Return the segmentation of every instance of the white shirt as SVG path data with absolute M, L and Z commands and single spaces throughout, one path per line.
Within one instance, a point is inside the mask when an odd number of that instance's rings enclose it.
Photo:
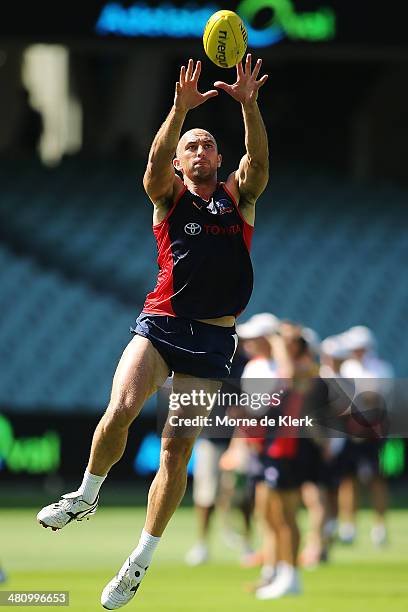
M 276 390 L 276 385 L 280 389 L 277 366 L 275 360 L 262 357 L 255 357 L 246 364 L 241 377 L 241 391 L 249 395 L 264 393 L 273 394 Z

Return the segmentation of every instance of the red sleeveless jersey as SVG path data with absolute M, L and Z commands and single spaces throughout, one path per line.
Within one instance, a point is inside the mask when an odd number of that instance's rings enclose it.
M 218 183 L 209 203 L 184 188 L 163 221 L 152 227 L 157 243 L 159 272 L 155 289 L 147 295 L 143 310 L 147 313 L 197 319 L 215 318 L 230 315 L 237 316 L 246 306 L 253 290 L 253 271 L 249 252 L 254 227 L 245 221 L 233 197 L 223 183 Z

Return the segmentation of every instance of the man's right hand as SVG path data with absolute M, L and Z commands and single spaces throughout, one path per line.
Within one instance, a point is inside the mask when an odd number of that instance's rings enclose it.
M 210 90 L 204 93 L 200 93 L 197 88 L 199 78 L 201 70 L 201 62 L 197 61 L 195 68 L 193 72 L 194 64 L 193 59 L 189 59 L 187 69 L 181 65 L 180 78 L 176 85 L 174 104 L 175 109 L 186 113 L 190 110 L 204 103 L 209 99 L 218 95 L 218 90 Z

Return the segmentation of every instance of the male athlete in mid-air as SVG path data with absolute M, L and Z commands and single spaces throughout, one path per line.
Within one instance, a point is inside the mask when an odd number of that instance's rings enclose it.
M 225 91 L 241 104 L 245 128 L 246 153 L 241 159 L 238 170 L 229 175 L 225 183 L 218 182 L 217 172 L 222 160 L 214 136 L 202 129 L 191 129 L 180 138 L 182 126 L 189 111 L 219 94 L 215 89 L 201 94 L 197 88 L 201 64 L 190 59 L 186 68 L 182 65 L 171 111 L 153 141 L 144 178 L 144 187 L 153 205 L 153 231 L 157 241 L 159 272 L 155 289 L 147 296 L 143 310 L 132 329 L 134 336 L 123 353 L 114 376 L 110 402 L 94 433 L 89 462 L 81 485 L 77 491 L 65 495 L 57 502 L 42 509 L 36 517 L 43 526 L 60 529 L 74 520 L 80 521 L 93 515 L 97 508 L 100 488 L 110 469 L 123 455 L 130 425 L 138 415 L 145 401 L 159 388 L 173 371 L 173 391 L 178 394 L 193 388 L 213 392 L 219 389 L 221 379 L 228 376 L 236 347 L 235 319 L 248 303 L 252 291 L 253 277 L 249 252 L 255 216 L 255 202 L 265 188 L 268 178 L 268 150 L 267 135 L 257 103 L 258 90 L 267 81 L 267 74 L 257 80 L 261 65 L 259 58 L 252 71 L 250 54 L 243 65 L 237 64 L 237 81 L 231 85 L 217 81 L 214 86 Z M 139 542 L 117 574 L 103 590 L 101 604 L 109 610 L 120 608 L 131 600 L 140 585 L 165 528 L 185 493 L 187 466 L 199 428 L 192 433 L 162 437 L 160 467 L 149 490 L 146 520 Z M 201 406 L 202 414 L 208 415 L 208 406 Z

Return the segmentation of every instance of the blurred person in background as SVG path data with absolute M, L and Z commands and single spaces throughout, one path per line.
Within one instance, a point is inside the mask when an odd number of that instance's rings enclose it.
M 346 444 L 346 433 L 342 431 L 341 415 L 348 407 L 347 403 L 335 406 L 339 418 L 338 425 L 335 420 L 331 419 L 331 429 L 343 434 L 341 437 L 329 437 L 324 450 L 327 478 L 326 482 L 327 488 L 326 515 L 323 530 L 323 540 L 327 549 L 334 543 L 338 527 L 338 490 L 341 473 L 339 467 L 339 458 Z M 319 376 L 323 379 L 341 379 L 340 369 L 344 361 L 351 355 L 345 346 L 341 335 L 327 337 L 321 342 L 320 349 L 320 363 Z M 342 389 L 350 398 L 351 404 L 353 389 L 349 389 L 345 381 L 341 380 Z M 331 380 L 326 381 L 332 386 Z
M 230 480 L 224 477 L 220 461 L 228 446 L 229 440 L 215 437 L 211 438 L 200 437 L 195 446 L 195 459 L 193 471 L 193 499 L 198 525 L 198 542 L 186 553 L 185 562 L 192 567 L 200 565 L 208 561 L 210 557 L 209 542 L 213 514 L 216 509 L 221 511 L 225 528 L 229 513 L 233 504 L 234 488 L 231 484 Z M 239 380 L 246 363 L 247 359 L 242 347 L 239 343 L 232 363 L 230 376 L 232 380 Z M 244 527 L 244 548 L 249 546 L 250 528 L 250 512 L 247 500 L 241 499 L 237 505 L 243 515 Z M 236 392 L 240 390 L 227 382 L 223 383 L 221 393 Z M 218 410 L 223 413 L 222 407 L 214 406 L 212 413 L 213 417 L 217 414 Z
M 268 339 L 279 327 L 279 319 L 271 313 L 265 312 L 254 315 L 247 321 L 237 327 L 237 333 L 243 345 L 244 350 L 249 359 L 242 373 L 241 386 L 243 392 L 250 394 L 259 392 L 259 388 L 264 386 L 264 381 L 277 376 L 277 366 L 273 356 L 271 345 Z M 262 565 L 260 585 L 269 582 L 275 574 L 276 567 L 275 550 L 275 537 L 266 518 L 267 510 L 267 488 L 262 476 L 263 470 L 258 458 L 260 449 L 258 439 L 238 438 L 234 443 L 236 448 L 246 444 L 249 450 L 248 461 L 248 485 L 253 499 L 255 516 L 259 524 L 262 537 L 262 550 L 252 554 L 248 554 L 242 563 L 248 567 Z M 269 382 L 267 384 L 267 391 L 269 391 Z
M 327 498 L 328 478 L 327 455 L 328 440 L 315 429 L 313 437 L 305 435 L 298 440 L 298 460 L 301 467 L 300 477 L 301 481 L 300 493 L 302 501 L 307 511 L 308 517 L 308 527 L 305 546 L 299 557 L 299 563 L 304 567 L 310 568 L 327 559 L 328 545 L 324 530 L 327 514 L 328 503 Z M 294 389 L 303 394 L 303 409 L 306 414 L 317 412 L 321 409 L 325 409 L 326 395 L 326 389 L 319 379 L 319 369 L 320 339 L 316 331 L 308 327 L 299 327 L 297 333 L 301 349 L 298 354 L 294 356 Z M 283 326 L 282 333 L 287 333 L 291 336 L 292 330 Z
M 350 433 L 352 437 L 348 439 L 340 456 L 342 473 L 342 477 L 339 489 L 339 538 L 344 543 L 351 544 L 356 536 L 356 516 L 358 505 L 358 481 L 370 488 L 375 515 L 371 535 L 373 545 L 380 546 L 386 544 L 387 536 L 385 518 L 388 502 L 388 491 L 387 482 L 380 472 L 379 455 L 383 442 L 381 435 L 368 425 L 364 427 L 364 411 L 368 415 L 373 414 L 376 409 L 381 408 L 390 397 L 392 392 L 394 372 L 391 365 L 378 357 L 376 349 L 377 343 L 373 332 L 365 326 L 355 326 L 342 335 L 343 344 L 351 356 L 340 366 L 340 375 L 347 379 L 354 379 L 357 409 L 362 416 L 357 418 L 350 417 L 351 427 Z
M 341 368 L 345 360 L 350 357 L 350 352 L 346 347 L 342 335 L 340 334 L 336 336 L 330 336 L 323 340 L 320 347 L 320 364 L 319 375 L 323 378 L 341 378 Z
M 300 437 L 301 431 L 298 427 L 289 427 L 282 430 L 266 432 L 260 459 L 263 469 L 263 476 L 267 489 L 267 520 L 276 540 L 276 573 L 269 582 L 256 590 L 257 599 L 275 599 L 292 594 L 298 594 L 302 591 L 298 569 L 300 538 L 297 514 L 301 499 L 301 485 L 308 477 L 302 464 L 305 460 L 305 450 L 302 446 Z M 315 395 L 316 363 L 302 334 L 302 326 L 289 322 L 282 322 L 277 332 L 269 338 L 277 368 L 277 378 L 274 388 L 284 390 L 280 407 L 270 409 L 270 416 L 287 415 L 294 417 L 301 417 L 306 402 L 310 394 Z M 316 400 L 309 398 L 313 405 Z
M 237 428 L 227 449 L 220 459 L 219 466 L 221 472 L 220 487 L 220 498 L 219 505 L 221 513 L 223 534 L 224 540 L 229 547 L 240 550 L 241 565 L 246 566 L 248 558 L 253 557 L 254 551 L 252 543 L 253 511 L 253 498 L 248 483 L 248 472 L 250 460 L 250 450 L 242 434 L 241 429 Z M 233 520 L 233 512 L 235 508 L 239 510 L 244 520 L 243 531 L 239 530 Z M 229 417 L 236 418 L 242 417 L 242 410 L 234 408 L 228 411 Z
M 197 522 L 198 530 L 198 541 L 187 553 L 185 559 L 186 563 L 192 567 L 200 565 L 208 561 L 210 556 L 209 549 L 209 542 L 211 521 L 216 505 L 219 493 L 220 479 L 220 472 L 219 461 L 226 447 L 226 442 L 222 439 L 217 440 L 202 437 L 197 442 L 195 448 L 195 458 L 193 472 L 193 500 Z
M 305 471 L 303 477 L 304 481 L 301 487 L 302 502 L 307 510 L 309 527 L 307 534 L 305 547 L 300 556 L 300 565 L 308 568 L 316 566 L 322 560 L 327 560 L 327 545 L 324 538 L 323 529 L 327 512 L 327 476 L 322 446 L 327 446 L 326 441 L 320 440 L 317 445 L 316 440 L 306 439 L 300 439 L 300 451 L 303 458 Z M 311 376 L 317 378 L 319 368 L 318 363 L 320 352 L 320 338 L 316 331 L 309 327 L 303 327 L 301 333 L 307 345 L 304 357 L 304 368 L 309 367 Z

